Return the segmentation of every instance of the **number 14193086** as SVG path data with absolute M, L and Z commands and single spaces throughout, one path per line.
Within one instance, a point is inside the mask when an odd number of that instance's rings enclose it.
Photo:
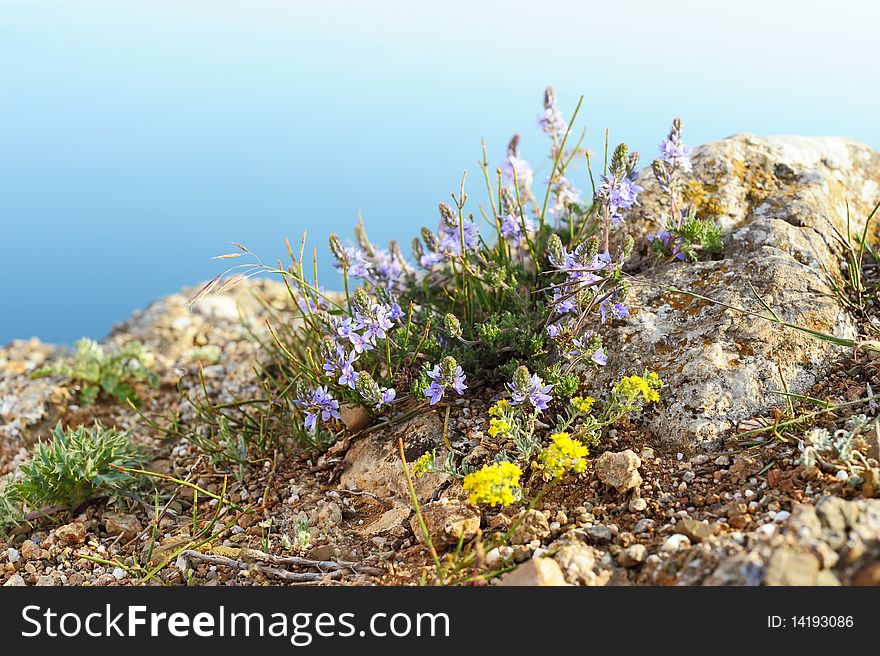
M 794 615 L 789 617 L 785 617 L 774 615 L 767 617 L 767 624 L 768 628 L 850 628 L 854 626 L 854 620 L 852 616 L 818 615 Z

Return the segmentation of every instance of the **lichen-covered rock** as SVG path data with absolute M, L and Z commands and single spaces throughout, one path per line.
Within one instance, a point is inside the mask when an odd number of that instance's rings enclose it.
M 731 306 L 769 317 L 751 291 L 750 284 L 783 321 L 844 338 L 856 337 L 855 322 L 826 283 L 827 272 L 838 273 L 841 250 L 834 232 L 846 233 L 848 201 L 851 231 L 860 232 L 870 210 L 880 197 L 880 153 L 847 139 L 788 137 L 761 138 L 741 135 L 695 149 L 693 179 L 685 192 L 701 218 L 714 218 L 725 231 L 723 259 L 703 262 L 650 265 L 647 258 L 641 259 L 633 281 L 632 312 L 608 338 L 610 358 L 604 375 L 612 379 L 647 368 L 659 372 L 667 384 L 658 407 L 645 414 L 649 426 L 665 444 L 679 449 L 720 438 L 741 420 L 766 410 L 779 397 L 770 393 L 782 387 L 781 375 L 791 391 L 804 391 L 817 379 L 837 347 L 763 319 L 724 306 Z M 657 231 L 664 200 L 648 169 L 640 174 L 639 183 L 647 189 L 640 197 L 641 205 L 628 215 L 628 227 L 642 235 Z M 701 295 L 719 303 L 672 291 L 676 289 Z

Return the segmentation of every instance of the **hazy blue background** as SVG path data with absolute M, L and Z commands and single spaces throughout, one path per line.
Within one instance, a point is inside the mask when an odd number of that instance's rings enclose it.
M 215 275 L 222 267 L 208 257 L 228 250 L 228 240 L 242 241 L 269 260 L 283 255 L 282 237 L 298 238 L 305 227 L 322 251 L 330 231 L 347 232 L 361 209 L 375 242 L 398 236 L 406 244 L 421 224 L 436 226 L 436 203 L 447 198 L 465 168 L 475 174 L 481 136 L 497 163 L 512 132 L 522 132 L 525 154 L 542 174 L 545 139 L 535 125 L 544 86 L 554 84 L 567 115 L 582 92 L 594 148 L 606 126 L 649 158 L 673 115 L 684 117 L 686 141 L 698 143 L 740 132 L 850 135 L 879 148 L 880 69 L 874 44 L 880 11 L 867 2 L 625 2 L 388 2 L 322 2 L 274 1 L 0 0 L 0 342 L 33 336 L 69 343 L 82 335 L 104 336 L 112 324 L 153 298 Z M 471 198 L 483 199 L 475 175 Z

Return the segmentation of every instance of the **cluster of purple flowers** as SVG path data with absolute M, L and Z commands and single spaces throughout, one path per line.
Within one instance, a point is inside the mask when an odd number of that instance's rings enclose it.
M 679 239 L 673 235 L 666 229 L 662 229 L 655 234 L 647 236 L 647 240 L 651 245 L 656 240 L 662 243 L 662 249 L 664 253 L 668 253 L 669 256 L 681 260 L 685 260 L 685 253 L 679 249 Z
M 568 178 L 558 175 L 552 184 L 552 190 L 554 201 L 548 210 L 554 218 L 559 218 L 563 216 L 567 213 L 570 206 L 579 202 L 581 193 Z M 546 182 L 550 183 L 549 178 Z
M 554 385 L 544 385 L 543 381 L 536 373 L 529 376 L 528 370 L 521 366 L 514 374 L 512 382 L 506 384 L 511 397 L 510 404 L 516 406 L 525 403 L 529 403 L 537 413 L 547 409 L 552 398 L 550 394 Z
M 512 212 L 501 218 L 501 235 L 511 246 L 518 247 L 524 243 L 527 235 L 532 235 L 537 231 L 537 227 L 534 221 L 526 217 L 522 217 L 518 212 Z
M 538 123 L 542 130 L 557 144 L 564 136 L 568 128 L 567 124 L 558 108 L 554 90 L 552 87 L 548 87 L 545 92 L 544 101 L 544 112 L 538 118 Z
M 305 415 L 304 425 L 307 430 L 314 431 L 316 426 L 319 415 L 322 422 L 328 422 L 331 418 L 340 419 L 339 404 L 328 391 L 327 386 L 320 386 L 312 390 L 302 390 L 299 397 L 294 400 L 294 403 L 304 409 Z
M 402 286 L 405 275 L 409 270 L 404 260 L 390 251 L 377 248 L 372 249 L 371 254 L 361 248 L 353 246 L 347 246 L 337 255 L 334 267 L 341 272 L 345 272 L 350 276 L 364 280 L 374 287 L 395 290 L 399 290 Z
M 681 131 L 674 126 L 672 131 L 659 145 L 659 152 L 661 160 L 668 163 L 673 167 L 677 168 L 684 172 L 689 172 L 692 170 L 691 155 L 693 149 L 681 142 Z
M 346 339 L 350 342 L 355 353 L 359 354 L 373 349 L 379 339 L 386 339 L 388 331 L 393 328 L 395 320 L 402 319 L 405 315 L 397 302 L 389 304 L 373 303 L 360 309 L 356 309 L 353 317 L 347 317 L 337 320 L 336 334 L 339 338 Z
M 466 377 L 462 369 L 452 356 L 448 356 L 426 373 L 431 382 L 424 390 L 424 396 L 430 399 L 430 405 L 434 405 L 441 400 L 446 390 L 450 388 L 462 396 L 467 388 Z
M 558 271 L 566 274 L 567 284 L 555 290 L 553 296 L 554 309 L 561 314 L 578 311 L 578 306 L 576 298 L 579 289 L 593 287 L 604 279 L 597 274 L 610 268 L 612 261 L 609 253 L 596 253 L 591 255 L 589 245 L 583 242 L 570 252 L 560 244 L 557 249 L 551 249 L 549 256 L 550 263 Z
M 441 217 L 437 233 L 432 233 L 426 229 L 422 230 L 427 250 L 417 254 L 419 264 L 424 268 L 428 268 L 437 263 L 460 256 L 462 252 L 462 240 L 466 251 L 471 251 L 477 248 L 479 244 L 479 232 L 473 221 L 462 219 L 445 204 L 440 204 L 440 211 Z
M 507 154 L 502 166 L 503 179 L 507 185 L 511 185 L 516 184 L 520 196 L 524 198 L 528 195 L 528 191 L 532 184 L 533 180 L 533 172 L 531 167 L 527 161 L 519 157 L 519 143 L 520 139 L 519 135 L 514 135 L 508 146 Z
M 347 351 L 343 345 L 332 338 L 327 338 L 322 346 L 324 358 L 322 369 L 329 375 L 340 374 L 336 383 L 354 389 L 358 379 L 359 374 L 354 368 L 354 362 L 358 359 L 358 355 L 356 351 Z
M 617 178 L 613 176 L 600 176 L 601 183 L 597 194 L 603 199 L 607 206 L 612 224 L 619 225 L 623 220 L 622 211 L 630 209 L 637 204 L 637 197 L 644 189 L 635 183 L 634 177 L 628 176 Z
M 590 356 L 590 358 L 597 366 L 605 366 L 607 363 L 607 356 L 603 346 L 595 347 L 589 347 L 584 338 L 572 337 L 570 341 L 570 346 L 563 355 L 568 359 L 578 357 L 585 354 Z M 562 333 L 564 329 L 559 323 L 547 325 L 546 331 L 549 337 L 554 340 Z M 621 306 L 625 310 L 625 306 Z

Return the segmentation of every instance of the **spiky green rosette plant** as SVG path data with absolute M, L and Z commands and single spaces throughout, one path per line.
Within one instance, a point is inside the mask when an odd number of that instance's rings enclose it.
M 34 449 L 31 460 L 20 466 L 20 472 L 8 486 L 7 495 L 36 511 L 55 506 L 77 507 L 84 502 L 100 496 L 113 496 L 137 486 L 137 479 L 116 467 L 137 468 L 145 462 L 145 457 L 131 444 L 128 434 L 96 424 L 92 427 L 63 428 L 60 423 L 55 427 L 51 441 L 38 443 Z

